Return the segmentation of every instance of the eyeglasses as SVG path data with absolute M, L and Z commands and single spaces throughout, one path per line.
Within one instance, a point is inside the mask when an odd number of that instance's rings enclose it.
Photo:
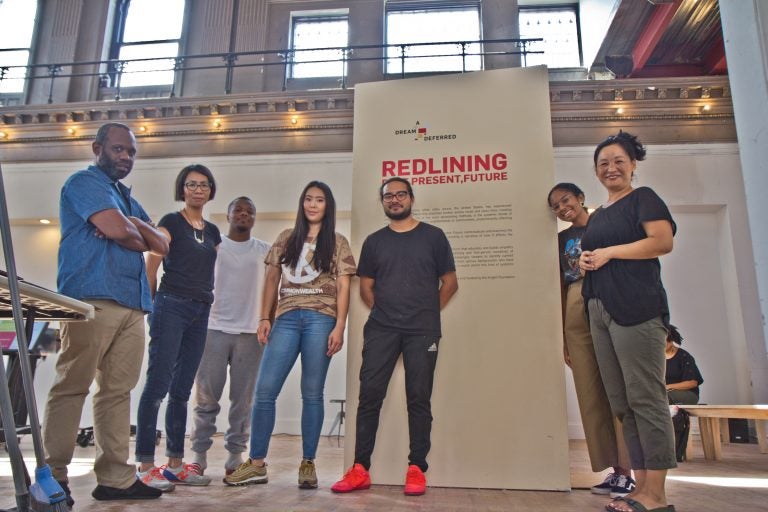
M 573 194 L 569 193 L 563 195 L 557 202 L 551 205 L 550 204 L 550 209 L 554 212 L 556 212 L 560 210 L 561 206 L 564 206 L 573 196 Z
M 204 191 L 209 191 L 212 185 L 208 182 L 198 182 L 191 181 L 183 183 L 187 190 L 194 191 L 198 189 L 198 188 Z
M 392 202 L 395 198 L 399 201 L 404 201 L 410 194 L 406 191 L 400 191 L 393 193 L 387 193 L 383 194 L 382 198 L 383 202 L 387 203 Z

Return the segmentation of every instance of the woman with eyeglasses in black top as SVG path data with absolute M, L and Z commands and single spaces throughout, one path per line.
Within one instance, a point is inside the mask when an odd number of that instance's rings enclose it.
M 214 267 L 221 236 L 217 226 L 203 219 L 203 207 L 215 196 L 216 184 L 211 171 L 203 165 L 193 164 L 181 170 L 175 182 L 175 200 L 185 202 L 182 210 L 164 215 L 158 225 L 170 240 L 170 250 L 164 259 L 151 254 L 147 258 L 147 272 L 153 300 L 153 311 L 149 318 L 150 333 L 149 360 L 144 389 L 139 402 L 136 442 L 136 461 L 139 466 L 137 475 L 147 485 L 166 491 L 172 490 L 175 484 L 200 486 L 210 484 L 210 477 L 204 476 L 196 465 L 183 463 L 188 401 L 194 381 L 204 350 L 210 306 L 213 301 Z M 154 466 L 158 409 L 167 394 L 168 398 L 165 420 L 167 466 Z M 157 272 L 162 262 L 164 271 L 159 287 L 157 285 Z

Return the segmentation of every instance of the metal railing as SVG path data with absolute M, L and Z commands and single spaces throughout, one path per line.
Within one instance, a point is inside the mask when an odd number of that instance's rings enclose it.
M 245 68 L 282 66 L 282 91 L 287 90 L 291 71 L 295 65 L 331 63 L 341 63 L 341 75 L 337 77 L 339 81 L 339 88 L 344 89 L 348 86 L 347 72 L 350 63 L 369 61 L 400 61 L 400 73 L 387 73 L 385 64 L 382 75 L 386 78 L 398 77 L 402 78 L 414 74 L 457 72 L 467 72 L 467 59 L 520 55 L 525 67 L 528 54 L 541 54 L 545 52 L 530 50 L 531 44 L 542 41 L 541 38 L 518 39 L 520 38 L 375 45 L 356 45 L 352 46 L 217 53 L 158 57 L 138 59 L 67 62 L 36 64 L 25 66 L 2 66 L 2 54 L 12 49 L 0 49 L 0 83 L 7 78 L 12 70 L 24 69 L 25 89 L 29 89 L 30 81 L 49 79 L 48 104 L 53 103 L 55 81 L 60 78 L 98 77 L 100 87 L 115 88 L 114 100 L 120 100 L 123 78 L 130 73 L 174 72 L 172 82 L 152 85 L 170 86 L 169 97 L 175 97 L 183 72 L 224 69 L 223 93 L 228 95 L 232 92 L 235 70 Z M 406 64 L 414 59 L 446 58 L 450 57 L 461 58 L 461 69 L 448 69 L 440 71 L 406 71 Z M 414 49 L 439 46 L 455 47 L 457 51 L 426 54 L 416 53 Z M 300 57 L 316 51 L 337 52 L 339 58 L 327 59 L 305 59 Z M 136 63 L 161 63 L 159 68 L 139 70 L 129 69 Z M 201 61 L 207 59 L 218 59 L 222 64 L 208 64 Z M 94 71 L 77 72 L 76 68 L 90 67 L 98 69 Z M 247 58 L 257 62 L 241 62 Z M 480 51 L 470 51 L 475 45 Z M 164 61 L 172 65 L 162 67 Z M 394 50 L 394 57 L 389 51 Z

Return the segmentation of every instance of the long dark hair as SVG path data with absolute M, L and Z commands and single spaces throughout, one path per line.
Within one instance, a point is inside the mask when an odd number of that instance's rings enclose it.
M 309 223 L 304 213 L 304 199 L 309 188 L 318 188 L 325 194 L 325 212 L 316 241 L 316 247 L 311 263 L 315 269 L 324 272 L 330 272 L 335 249 L 335 229 L 336 203 L 330 187 L 325 183 L 318 181 L 311 181 L 305 187 L 300 196 L 294 228 L 286 243 L 285 250 L 280 259 L 280 263 L 292 268 L 296 267 L 309 231 Z

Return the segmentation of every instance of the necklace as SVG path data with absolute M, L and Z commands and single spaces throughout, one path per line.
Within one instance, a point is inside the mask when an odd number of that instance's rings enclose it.
M 204 244 L 204 231 L 205 225 L 203 220 L 201 223 L 202 228 L 198 229 L 188 215 L 184 207 L 180 212 L 192 229 L 194 238 L 199 244 Z M 198 230 L 199 232 L 199 238 L 198 235 Z

